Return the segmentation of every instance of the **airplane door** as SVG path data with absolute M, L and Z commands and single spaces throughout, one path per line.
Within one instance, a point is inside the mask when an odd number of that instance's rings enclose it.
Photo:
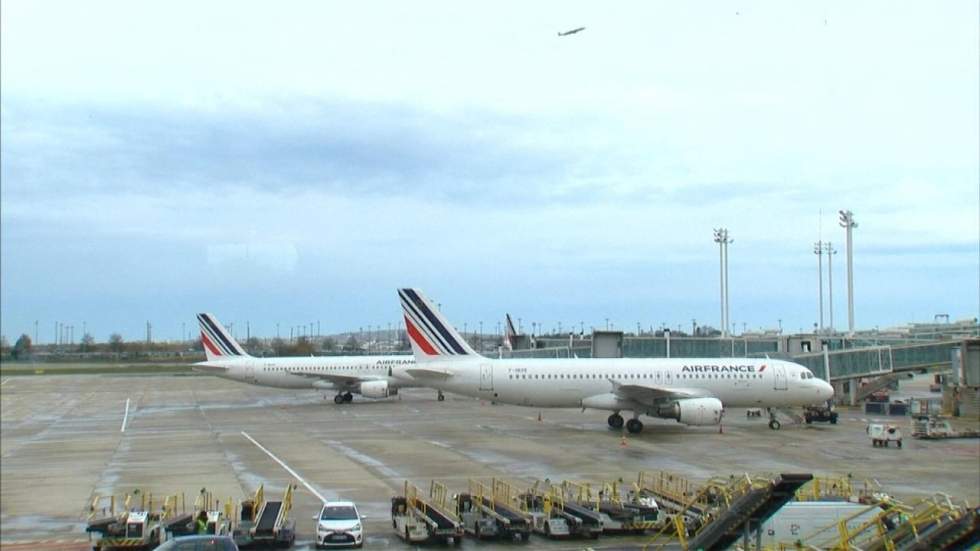
M 480 385 L 478 389 L 492 391 L 493 389 L 492 364 L 482 364 L 480 367 Z
M 253 383 L 256 381 L 254 373 L 254 367 L 248 366 L 250 367 L 246 367 L 245 374 L 245 381 L 248 382 Z
M 785 366 L 778 364 L 774 365 L 774 390 L 788 390 L 788 382 L 786 373 Z

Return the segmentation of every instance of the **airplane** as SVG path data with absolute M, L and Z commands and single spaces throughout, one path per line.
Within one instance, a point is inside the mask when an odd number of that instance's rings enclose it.
M 352 402 L 354 392 L 368 398 L 384 398 L 396 395 L 399 389 L 419 386 L 403 373 L 405 369 L 415 364 L 414 357 L 407 355 L 277 357 L 254 357 L 248 354 L 212 314 L 204 313 L 197 315 L 201 333 L 201 339 L 206 355 L 206 361 L 193 364 L 195 370 L 229 379 L 261 386 L 296 389 L 337 390 L 333 402 L 340 404 Z M 437 400 L 444 401 L 444 394 L 438 390 Z
M 558 37 L 568 36 L 582 31 L 585 30 L 585 27 L 580 27 L 564 32 L 558 32 Z
M 721 421 L 724 407 L 765 407 L 769 409 L 771 429 L 778 430 L 780 426 L 772 407 L 803 406 L 824 403 L 833 396 L 833 388 L 802 365 L 787 361 L 766 358 L 544 359 L 489 359 L 475 352 L 418 289 L 398 289 L 407 331 L 417 363 L 404 369 L 419 385 L 496 402 L 521 406 L 594 409 L 613 411 L 607 420 L 609 428 L 619 430 L 624 426 L 623 411 L 632 411 L 632 418 L 625 422 L 626 431 L 634 434 L 643 431 L 640 415 L 671 419 L 687 425 L 718 425 Z
M 514 351 L 514 341 L 517 333 L 510 315 L 508 312 L 505 316 L 505 337 L 502 343 L 504 348 L 509 351 Z

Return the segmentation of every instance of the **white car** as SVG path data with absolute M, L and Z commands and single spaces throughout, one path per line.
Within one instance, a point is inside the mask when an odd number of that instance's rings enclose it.
M 315 528 L 315 545 L 317 549 L 329 547 L 355 547 L 360 548 L 363 544 L 363 536 L 362 517 L 358 512 L 354 503 L 347 501 L 332 501 L 324 504 L 319 514 L 313 518 L 316 523 Z

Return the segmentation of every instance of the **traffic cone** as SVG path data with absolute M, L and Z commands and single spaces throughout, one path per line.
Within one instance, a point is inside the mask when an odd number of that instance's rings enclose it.
M 628 445 L 626 435 L 624 432 L 621 437 L 620 447 L 625 449 Z
M 721 423 L 719 423 L 719 434 L 723 434 L 723 424 Z
M 537 420 L 538 422 L 542 422 L 542 415 L 540 411 L 538 413 Z

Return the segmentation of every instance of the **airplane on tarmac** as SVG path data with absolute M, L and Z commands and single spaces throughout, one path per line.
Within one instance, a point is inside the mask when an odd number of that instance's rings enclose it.
M 508 312 L 505 316 L 505 335 L 502 341 L 502 347 L 509 351 L 514 351 L 514 340 L 517 336 L 517 332 L 510 316 Z
M 278 357 L 254 357 L 248 354 L 212 314 L 203 313 L 197 315 L 201 332 L 201 338 L 207 361 L 196 363 L 194 369 L 224 378 L 262 386 L 299 389 L 336 390 L 334 402 L 340 404 L 352 401 L 354 392 L 369 398 L 385 398 L 396 394 L 400 388 L 420 386 L 403 372 L 415 364 L 414 357 L 406 355 Z M 437 400 L 445 400 L 442 392 L 438 391 Z
M 833 397 L 833 388 L 802 365 L 787 361 L 764 358 L 548 359 L 489 359 L 475 352 L 419 290 L 406 288 L 398 290 L 407 329 L 417 364 L 406 367 L 405 372 L 423 386 L 507 404 L 536 407 L 577 407 L 613 411 L 606 421 L 613 430 L 624 426 L 622 411 L 631 411 L 633 417 L 624 423 L 630 434 L 642 432 L 641 415 L 672 419 L 688 425 L 718 425 L 721 421 L 724 407 L 767 407 L 770 413 L 769 427 L 776 431 L 780 425 L 771 408 L 820 404 Z

